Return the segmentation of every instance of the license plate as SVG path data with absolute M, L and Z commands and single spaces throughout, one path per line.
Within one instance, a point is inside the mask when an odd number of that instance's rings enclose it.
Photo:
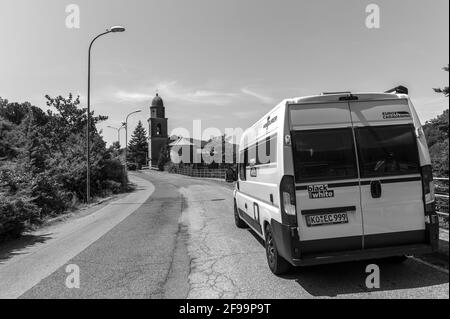
M 307 226 L 311 227 L 314 226 L 326 225 L 335 224 L 339 224 L 348 223 L 348 217 L 347 212 L 343 212 L 339 213 L 332 213 L 326 214 L 310 215 L 306 216 Z

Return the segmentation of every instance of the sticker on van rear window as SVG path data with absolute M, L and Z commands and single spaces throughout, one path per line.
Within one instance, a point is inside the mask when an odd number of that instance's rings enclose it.
M 383 119 L 392 119 L 405 118 L 409 118 L 411 117 L 409 113 L 410 112 L 404 111 L 395 111 L 391 112 L 382 112 Z
M 315 185 L 308 185 L 308 190 L 309 198 L 312 199 L 317 199 L 330 198 L 334 197 L 334 190 L 329 190 L 328 188 L 328 184 L 320 184 Z

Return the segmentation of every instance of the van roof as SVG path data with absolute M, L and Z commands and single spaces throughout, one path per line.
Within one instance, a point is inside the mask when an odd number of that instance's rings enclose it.
M 338 102 L 342 98 L 350 96 L 357 97 L 357 100 L 361 101 L 380 100 L 405 99 L 409 98 L 407 94 L 384 93 L 371 93 L 363 92 L 359 93 L 343 92 L 338 92 L 336 93 L 326 93 L 319 95 L 308 96 L 302 97 L 298 97 L 284 100 L 281 104 L 292 104 L 315 103 Z
M 358 101 L 388 100 L 403 99 L 407 99 L 410 97 L 406 94 L 391 93 L 369 92 L 362 92 L 358 93 L 346 92 L 336 92 L 332 93 L 325 93 L 318 95 L 307 96 L 284 99 L 273 108 L 267 112 L 255 123 L 244 131 L 241 140 L 241 144 L 244 137 L 250 129 L 257 127 L 261 122 L 266 120 L 268 116 L 272 114 L 277 111 L 280 107 L 284 107 L 288 105 L 316 103 L 324 103 L 339 102 L 340 98 L 347 97 L 351 95 L 358 98 Z

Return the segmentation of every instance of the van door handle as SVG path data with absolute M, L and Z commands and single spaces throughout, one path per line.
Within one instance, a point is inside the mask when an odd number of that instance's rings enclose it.
M 371 181 L 370 186 L 371 194 L 373 198 L 380 198 L 382 194 L 382 191 L 381 182 L 378 180 L 374 181 Z
M 247 209 L 247 204 L 245 203 L 244 207 L 245 205 L 245 209 Z

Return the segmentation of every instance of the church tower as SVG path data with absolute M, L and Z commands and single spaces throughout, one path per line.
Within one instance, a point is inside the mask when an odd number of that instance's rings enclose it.
M 166 145 L 168 140 L 167 125 L 167 118 L 165 118 L 165 109 L 163 101 L 161 97 L 157 94 L 153 99 L 150 108 L 150 118 L 148 119 L 149 129 L 148 147 L 149 155 L 149 166 L 156 167 L 159 159 L 161 148 Z

